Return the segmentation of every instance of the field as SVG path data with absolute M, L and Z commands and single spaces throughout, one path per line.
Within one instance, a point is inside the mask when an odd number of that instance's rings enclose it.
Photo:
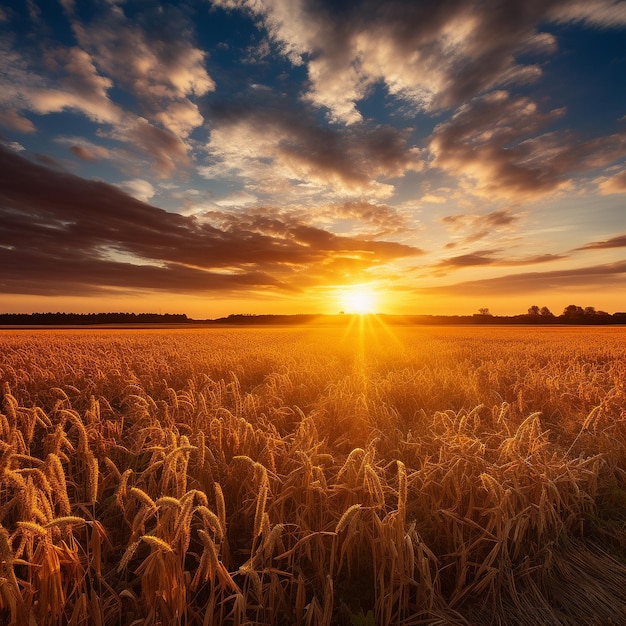
M 623 328 L 387 328 L 366 317 L 349 328 L 327 327 L 152 330 L 0 330 L 0 623 L 49 625 L 72 624 L 324 625 L 501 624 L 626 624 L 626 334 Z

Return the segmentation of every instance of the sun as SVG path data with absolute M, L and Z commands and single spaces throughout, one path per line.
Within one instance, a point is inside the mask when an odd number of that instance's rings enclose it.
M 342 309 L 347 313 L 358 314 L 362 315 L 367 314 L 374 313 L 376 308 L 378 299 L 375 291 L 369 285 L 355 285 L 345 288 L 340 295 L 340 302 Z

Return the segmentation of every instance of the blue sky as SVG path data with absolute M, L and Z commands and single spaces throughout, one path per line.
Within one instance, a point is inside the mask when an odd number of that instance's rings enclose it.
M 603 0 L 411 1 L 227 0 L 189 2 L 30 0 L 0 5 L 0 292 L 3 311 L 91 311 L 114 310 L 185 312 L 194 317 L 213 317 L 231 313 L 336 312 L 354 284 L 375 292 L 378 310 L 393 313 L 471 313 L 483 306 L 498 314 L 520 313 L 535 303 L 559 313 L 569 303 L 611 311 L 626 310 L 626 1 Z

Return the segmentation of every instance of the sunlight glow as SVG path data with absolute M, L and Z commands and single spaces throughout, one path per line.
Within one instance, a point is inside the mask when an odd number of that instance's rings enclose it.
M 378 302 L 378 298 L 376 292 L 368 285 L 354 285 L 344 289 L 340 294 L 340 302 L 342 310 L 350 314 L 367 314 L 374 313 Z

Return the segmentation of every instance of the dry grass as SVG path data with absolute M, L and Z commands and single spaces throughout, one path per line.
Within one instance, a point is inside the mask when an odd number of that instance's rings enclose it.
M 20 625 L 286 624 L 379 624 L 626 624 L 626 338 L 619 328 L 409 328 L 364 327 L 351 329 L 329 328 L 143 331 L 3 331 L 0 335 L 0 623 Z

